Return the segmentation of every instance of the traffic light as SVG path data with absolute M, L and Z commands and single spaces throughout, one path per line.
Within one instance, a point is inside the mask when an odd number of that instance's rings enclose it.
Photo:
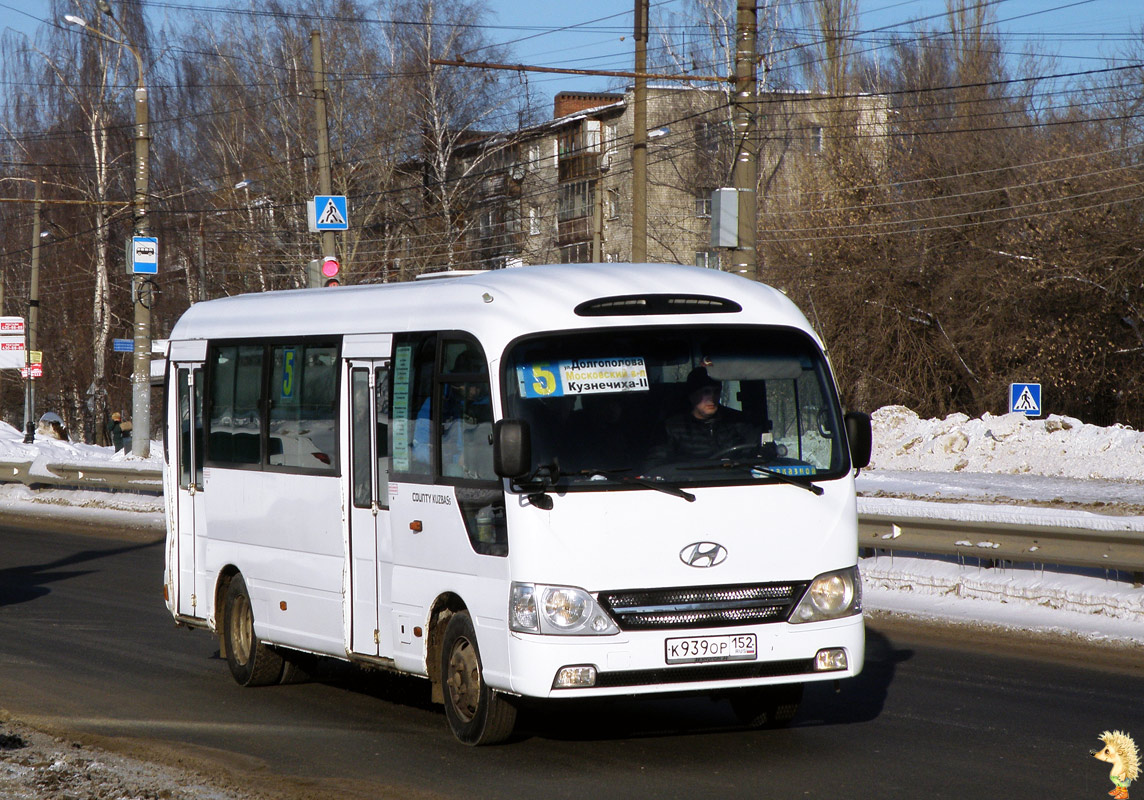
M 310 261 L 307 267 L 307 287 L 316 288 L 340 285 L 340 265 L 336 258 L 329 256 L 323 258 Z

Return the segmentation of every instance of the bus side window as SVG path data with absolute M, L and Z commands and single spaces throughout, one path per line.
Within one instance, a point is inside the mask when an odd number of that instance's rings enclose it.
M 268 458 L 269 465 L 304 470 L 333 471 L 337 469 L 336 419 L 337 349 L 334 345 L 296 343 L 272 346 L 271 352 Z
M 388 429 L 391 410 L 389 394 L 389 370 L 387 366 L 375 368 L 376 416 L 374 422 L 376 429 L 377 455 L 377 485 L 375 489 L 380 507 L 388 507 L 388 487 L 390 466 Z
M 352 493 L 354 507 L 365 508 L 370 507 L 373 499 L 371 495 L 370 445 L 369 436 L 369 401 L 368 370 L 359 368 L 351 371 L 351 395 L 352 479 Z
M 212 397 L 210 416 L 209 451 L 210 459 L 216 463 L 256 464 L 260 462 L 261 421 L 259 407 L 261 388 L 263 347 L 243 345 L 216 347 L 212 363 Z
M 375 501 L 380 509 L 388 506 L 389 443 L 388 438 L 388 422 L 390 413 L 388 375 L 388 367 L 378 367 L 375 371 L 375 410 L 371 417 L 369 371 L 364 368 L 354 368 L 351 373 L 352 496 L 355 507 L 368 508 Z M 371 431 L 376 436 L 377 473 L 371 472 Z M 375 477 L 377 484 L 371 484 Z
M 443 354 L 446 367 L 443 383 L 441 409 L 441 467 L 443 476 L 487 480 L 496 480 L 492 467 L 492 414 L 489 381 L 483 353 L 477 344 L 470 342 L 447 342 Z
M 391 444 L 393 472 L 425 476 L 431 474 L 433 459 L 433 409 L 432 396 L 436 338 L 433 333 L 398 337 L 394 351 L 393 370 Z
M 203 419 L 202 370 L 181 368 L 177 370 L 177 385 L 180 428 L 179 465 L 179 487 L 187 489 L 192 480 L 191 452 L 193 435 L 194 466 L 194 482 L 200 491 L 202 487 L 203 451 Z M 193 377 L 193 398 L 191 387 Z

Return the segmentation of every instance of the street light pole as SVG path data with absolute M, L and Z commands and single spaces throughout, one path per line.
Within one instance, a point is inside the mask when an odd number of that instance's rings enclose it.
M 113 15 L 110 5 L 106 1 L 98 3 L 99 10 L 112 21 L 123 38 L 118 40 L 90 26 L 82 18 L 67 14 L 64 19 L 83 28 L 92 34 L 125 48 L 134 56 L 137 68 L 137 87 L 134 93 L 135 112 L 133 222 L 133 237 L 149 236 L 148 206 L 149 184 L 149 111 L 143 59 L 120 22 Z M 149 457 L 150 443 L 150 393 L 151 319 L 150 302 L 145 302 L 142 276 L 133 274 L 131 278 L 134 316 L 134 332 L 132 390 L 132 425 L 131 454 L 144 458 Z

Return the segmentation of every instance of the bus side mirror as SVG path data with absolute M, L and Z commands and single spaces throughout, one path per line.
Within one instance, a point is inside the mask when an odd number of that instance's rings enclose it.
M 846 412 L 844 419 L 852 464 L 855 469 L 861 469 L 867 466 L 870 462 L 872 447 L 872 432 L 871 419 L 869 415 L 861 412 Z
M 503 419 L 495 423 L 493 437 L 493 469 L 500 478 L 517 478 L 527 475 L 531 466 L 531 446 L 529 425 L 525 420 Z

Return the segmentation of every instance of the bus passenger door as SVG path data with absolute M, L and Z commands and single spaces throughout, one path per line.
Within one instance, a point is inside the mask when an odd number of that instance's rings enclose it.
M 392 652 L 391 625 L 392 546 L 389 530 L 388 491 L 389 475 L 388 429 L 389 413 L 389 360 L 349 360 L 350 392 L 350 482 L 351 498 L 349 519 L 350 575 L 350 651 L 366 655 L 390 656 Z
M 198 573 L 201 560 L 199 550 L 203 545 L 196 526 L 202 524 L 201 505 L 201 493 L 203 482 L 203 372 L 201 363 L 180 363 L 175 366 L 177 389 L 176 396 L 179 430 L 175 444 L 178 469 L 177 498 L 177 549 L 178 589 L 176 614 L 190 617 L 206 617 L 208 606 Z

